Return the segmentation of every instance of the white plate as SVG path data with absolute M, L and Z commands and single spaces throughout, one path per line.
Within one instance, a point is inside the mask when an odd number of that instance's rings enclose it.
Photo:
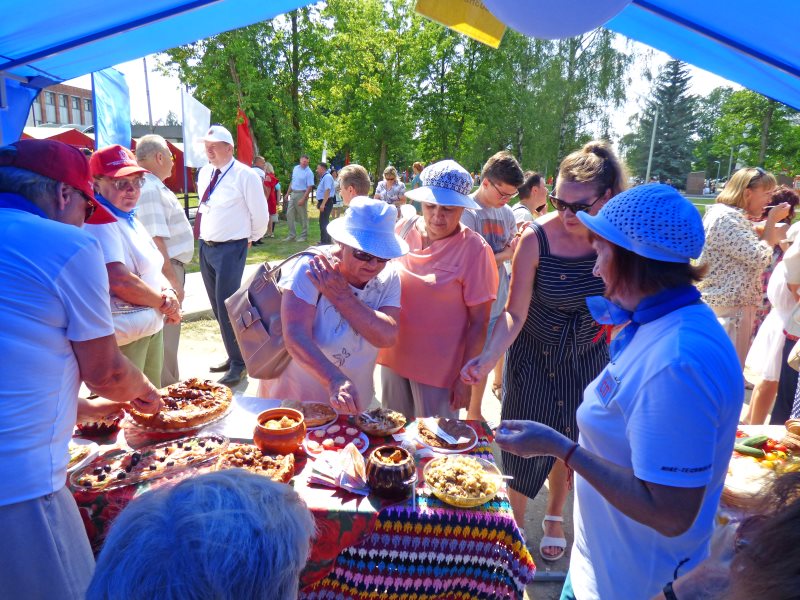
M 72 466 L 68 468 L 67 473 L 71 473 L 87 464 L 99 454 L 99 448 L 98 444 L 90 440 L 78 438 L 71 438 L 71 443 L 78 446 L 89 446 L 89 453 L 81 460 Z
M 370 443 L 368 438 L 363 432 L 359 432 L 357 438 L 362 440 L 363 444 L 363 448 L 356 446 L 360 453 L 364 454 L 369 447 Z M 308 456 L 313 457 L 319 456 L 323 451 L 332 451 L 328 449 L 326 449 L 318 452 L 314 452 L 308 449 L 306 443 L 309 438 L 308 434 L 303 441 L 303 447 L 305 451 Z M 337 453 L 341 451 L 340 449 L 332 450 Z
M 306 424 L 306 431 L 312 431 L 322 429 L 327 427 L 333 424 L 338 420 L 339 416 L 337 413 L 331 420 L 318 426 L 310 427 Z
M 478 439 L 477 432 L 469 425 L 464 424 L 474 433 L 474 438 L 471 444 L 466 447 L 457 449 L 449 449 L 432 446 L 425 442 L 421 436 L 420 436 L 418 428 L 414 431 L 415 438 L 418 443 L 428 448 L 437 453 L 444 454 L 458 454 L 469 451 L 477 445 Z

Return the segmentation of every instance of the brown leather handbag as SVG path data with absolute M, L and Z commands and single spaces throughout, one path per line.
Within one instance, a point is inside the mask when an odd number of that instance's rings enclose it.
M 320 255 L 318 250 L 309 248 L 272 264 L 265 262 L 261 264 L 253 275 L 243 283 L 241 287 L 224 302 L 249 375 L 259 379 L 273 379 L 278 377 L 292 360 L 285 346 L 280 318 L 282 293 L 277 284 L 280 278 L 281 269 L 287 262 L 304 255 Z

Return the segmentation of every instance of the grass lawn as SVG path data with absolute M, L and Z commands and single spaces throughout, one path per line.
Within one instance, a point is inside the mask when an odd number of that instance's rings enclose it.
M 251 264 L 281 259 L 315 244 L 320 239 L 319 218 L 319 211 L 313 204 L 309 209 L 308 242 L 286 242 L 282 240 L 288 236 L 288 226 L 286 221 L 279 221 L 275 227 L 275 238 L 263 238 L 262 245 L 250 247 L 246 263 Z M 186 273 L 199 272 L 199 251 L 197 247 L 198 242 L 195 242 L 195 253 L 192 262 L 186 265 Z

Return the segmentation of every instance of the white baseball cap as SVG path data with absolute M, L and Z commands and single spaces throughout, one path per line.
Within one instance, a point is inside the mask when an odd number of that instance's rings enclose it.
M 202 140 L 205 142 L 223 142 L 233 146 L 234 144 L 231 133 L 224 127 L 220 125 L 212 125 Z

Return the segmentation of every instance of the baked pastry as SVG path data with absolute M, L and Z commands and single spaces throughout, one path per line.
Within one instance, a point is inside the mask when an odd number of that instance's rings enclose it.
M 370 435 L 381 436 L 391 435 L 399 430 L 406 424 L 406 417 L 401 413 L 390 409 L 379 407 L 356 415 L 355 420 L 356 424 L 361 430 Z
M 161 395 L 164 405 L 162 409 L 158 414 L 152 415 L 143 414 L 133 409 L 129 409 L 130 414 L 134 421 L 146 427 L 155 429 L 170 430 L 188 429 L 194 427 L 198 427 L 205 424 L 226 412 L 232 400 L 232 392 L 228 387 L 211 381 L 192 378 L 164 388 Z
M 262 453 L 260 449 L 250 444 L 231 444 L 220 456 L 217 465 L 217 469 L 243 468 L 253 473 L 266 476 L 276 482 L 288 483 L 294 475 L 294 467 L 295 463 L 293 454 L 281 455 L 271 455 Z
M 437 418 L 433 419 L 440 429 L 457 440 L 463 437 L 469 440 L 459 443 L 453 444 L 446 441 L 440 437 L 429 427 L 428 422 L 431 419 L 423 419 L 418 422 L 418 433 L 421 441 L 430 447 L 456 451 L 469 449 L 477 440 L 477 435 L 473 428 L 466 424 L 456 419 Z
M 329 423 L 337 418 L 338 414 L 330 405 L 316 402 L 287 401 L 282 402 L 283 408 L 291 408 L 300 411 L 304 416 L 305 423 L 307 428 L 318 427 Z
M 71 439 L 68 446 L 69 458 L 67 469 L 69 469 L 76 465 L 90 454 L 91 449 L 89 445 L 85 445 L 75 444 Z
M 306 448 L 309 453 L 314 454 L 318 454 L 327 450 L 338 451 L 344 448 L 347 444 L 352 442 L 360 452 L 364 451 L 368 445 L 360 432 L 357 428 L 351 426 L 336 424 L 332 424 L 327 427 L 308 432 L 306 436 Z
M 101 491 L 114 487 L 119 487 L 157 478 L 187 467 L 202 464 L 215 459 L 228 443 L 227 438 L 217 435 L 203 435 L 147 446 L 131 451 L 119 450 L 98 458 L 74 473 L 71 479 L 73 488 L 89 491 Z
M 122 411 L 118 411 L 117 413 L 94 420 L 81 421 L 76 424 L 77 428 L 82 436 L 91 437 L 102 437 L 117 432 L 120 428 L 119 424 L 123 415 Z

